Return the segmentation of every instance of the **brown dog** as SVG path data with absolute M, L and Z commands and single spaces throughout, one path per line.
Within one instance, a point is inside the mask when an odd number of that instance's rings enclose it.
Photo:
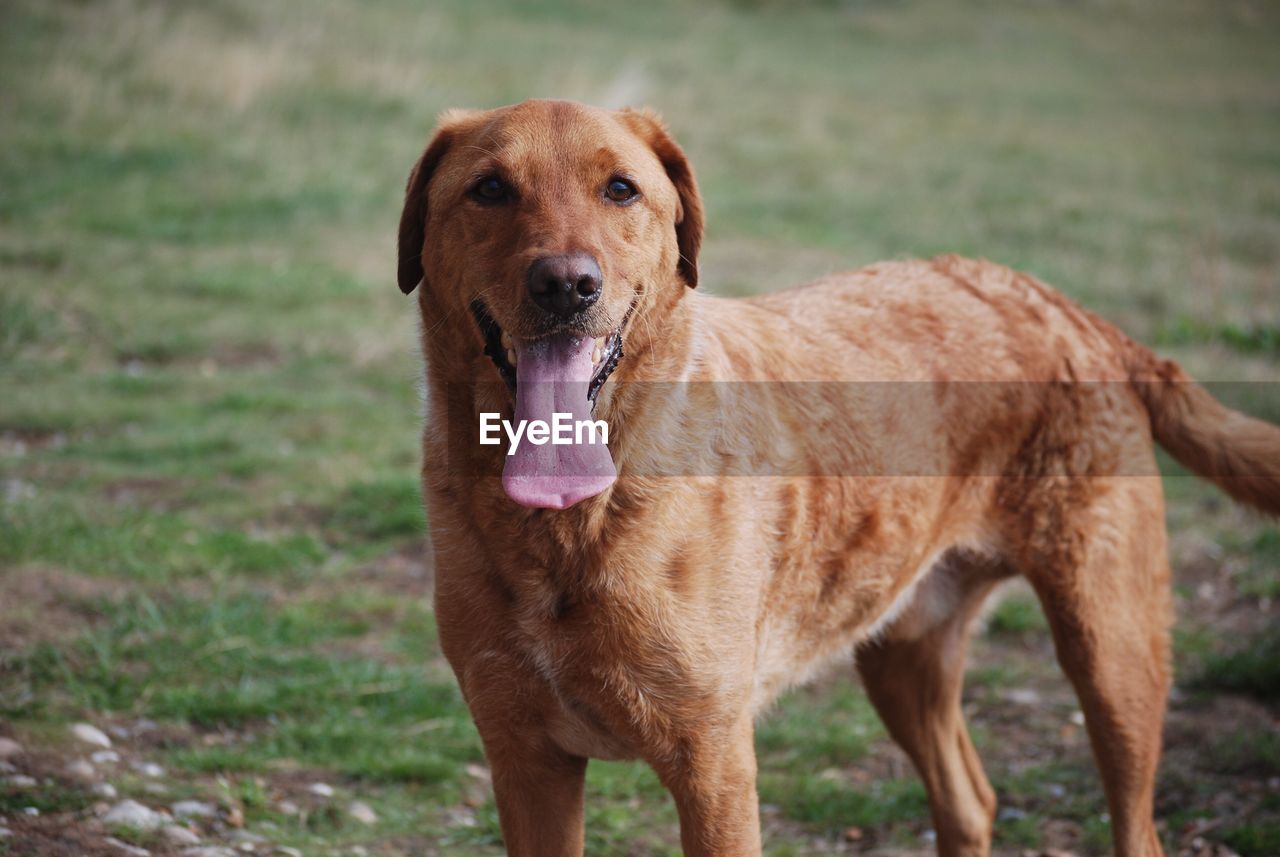
M 960 703 L 966 636 L 984 598 L 1001 579 L 1024 574 L 1041 598 L 1063 666 L 1080 698 L 1109 804 L 1118 854 L 1160 854 L 1151 807 L 1166 693 L 1171 612 L 1161 487 L 1152 440 L 1247 504 L 1280 513 L 1280 429 L 1225 409 L 1180 371 L 1032 278 L 986 262 L 951 258 L 877 265 L 792 290 L 736 302 L 694 293 L 704 212 L 689 164 L 654 114 L 537 101 L 486 112 L 448 112 L 410 177 L 400 229 L 399 286 L 408 293 L 417 286 L 429 388 L 423 478 L 437 572 L 436 605 L 441 642 L 485 743 L 506 845 L 512 855 L 581 855 L 587 758 L 644 758 L 675 796 L 686 855 L 760 854 L 752 719 L 782 690 L 853 650 L 870 698 L 926 781 L 940 854 L 987 853 L 996 802 L 965 729 Z M 480 444 L 481 414 L 549 421 L 555 413 L 607 421 L 609 445 Z

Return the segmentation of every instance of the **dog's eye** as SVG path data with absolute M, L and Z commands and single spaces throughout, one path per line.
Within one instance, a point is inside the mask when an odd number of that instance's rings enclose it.
M 487 203 L 495 203 L 504 201 L 510 197 L 510 190 L 506 183 L 496 176 L 483 177 L 473 185 L 471 191 L 471 196 L 479 201 Z
M 608 199 L 617 203 L 629 203 L 639 195 L 639 191 L 631 182 L 624 179 L 615 177 L 609 181 L 605 189 L 605 194 Z

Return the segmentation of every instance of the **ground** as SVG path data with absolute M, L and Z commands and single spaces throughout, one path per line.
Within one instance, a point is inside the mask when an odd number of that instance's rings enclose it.
M 394 286 L 394 237 L 404 179 L 440 110 L 552 95 L 660 108 L 694 160 L 709 208 L 702 288 L 747 295 L 879 259 L 961 251 L 1029 270 L 1183 363 L 1222 396 L 1280 422 L 1280 163 L 1280 13 L 1268 2 L 807 2 L 499 3 L 365 4 L 16 0 L 0 11 L 0 521 L 0 832 L 0 854 L 179 853 L 172 835 L 109 824 L 106 814 L 127 798 L 172 816 L 179 800 L 201 800 L 212 814 L 177 820 L 206 845 L 264 853 L 498 855 L 501 851 L 482 752 L 435 642 L 418 486 L 419 372 L 412 304 Z M 1165 484 L 1177 591 L 1176 674 L 1156 808 L 1167 849 L 1178 854 L 1280 854 L 1280 570 L 1280 529 L 1172 470 Z M 991 615 L 971 657 L 965 707 L 1000 800 L 996 850 L 1106 853 L 1108 822 L 1077 710 L 1033 599 L 1016 588 Z M 931 833 L 922 789 L 845 669 L 785 698 L 760 728 L 761 788 L 768 854 L 929 853 Z M 588 777 L 590 854 L 676 854 L 675 812 L 652 774 L 638 765 L 593 763 Z M 80 722 L 103 731 L 114 757 L 72 735 Z

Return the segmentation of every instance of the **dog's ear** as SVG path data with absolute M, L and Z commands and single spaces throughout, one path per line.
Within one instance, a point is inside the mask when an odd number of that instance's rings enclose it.
M 406 294 L 411 293 L 423 279 L 422 255 L 424 242 L 427 211 L 427 187 L 432 174 L 454 140 L 462 123 L 473 111 L 450 110 L 440 116 L 435 134 L 409 175 L 399 227 L 397 276 L 400 289 Z
M 684 153 L 668 132 L 660 116 L 652 110 L 626 108 L 618 114 L 621 121 L 634 133 L 648 144 L 657 156 L 678 194 L 679 202 L 676 214 L 676 231 L 679 254 L 678 271 L 689 287 L 696 287 L 698 283 L 698 257 L 704 229 L 704 213 L 701 199 L 691 165 Z

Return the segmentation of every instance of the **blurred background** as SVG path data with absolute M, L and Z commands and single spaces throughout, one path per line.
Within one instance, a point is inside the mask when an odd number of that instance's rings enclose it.
M 440 110 L 551 96 L 660 109 L 693 159 L 709 209 L 702 287 L 723 294 L 752 294 L 876 260 L 951 252 L 984 256 L 1031 271 L 1212 381 L 1280 380 L 1280 7 L 1243 0 L 736 2 L 406 2 L 5 0 L 0 18 L 0 854 L 175 854 L 199 841 L 205 854 L 500 855 L 500 840 L 480 746 L 435 641 L 418 481 L 419 383 L 414 307 L 394 286 L 394 237 L 405 179 Z M 1176 679 L 1156 806 L 1166 847 L 1174 854 L 1280 855 L 1280 640 L 1280 530 L 1189 478 L 1166 479 L 1178 601 Z M 1077 710 L 1033 599 L 1015 590 L 993 613 L 973 652 L 965 707 L 1000 800 L 997 852 L 1106 853 L 1110 826 Z M 932 853 L 925 793 L 848 674 L 786 697 L 758 734 L 768 854 Z M 675 813 L 655 777 L 640 765 L 593 763 L 589 777 L 589 854 L 678 854 Z

